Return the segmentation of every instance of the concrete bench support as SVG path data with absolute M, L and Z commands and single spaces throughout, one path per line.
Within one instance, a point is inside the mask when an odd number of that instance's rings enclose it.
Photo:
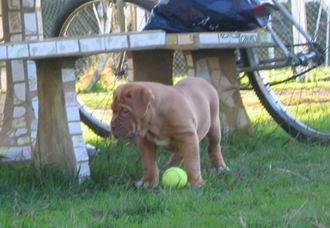
M 75 76 L 74 69 L 75 58 L 64 58 L 60 59 L 48 59 L 36 61 L 38 78 L 39 115 L 38 124 L 38 132 L 36 149 L 33 155 L 33 162 L 38 167 L 43 167 L 50 164 L 56 164 L 66 175 L 76 176 L 78 172 L 79 179 L 82 179 L 89 176 L 90 172 L 89 167 L 88 156 L 85 143 L 82 139 L 78 106 L 75 90 Z
M 37 123 L 34 106 L 37 104 L 37 88 L 36 84 L 37 77 L 34 62 L 27 60 L 20 60 L 16 59 L 14 60 L 4 61 L 0 63 L 0 149 L 0 154 L 3 158 L 2 160 L 8 162 L 17 162 L 25 160 L 30 160 L 32 152 L 35 146 L 37 130 Z M 41 18 L 40 5 L 40 0 L 31 1 L 27 0 L 16 1 L 10 0 L 0 0 L 0 38 L 7 42 L 22 42 L 25 40 L 39 40 L 42 36 L 42 24 L 38 23 L 38 18 Z M 2 49 L 0 52 L 2 56 L 6 52 Z
M 33 161 L 37 167 L 42 167 L 48 164 L 55 164 L 57 165 L 68 174 L 74 175 L 75 168 L 75 160 L 72 141 L 69 133 L 67 115 L 66 116 L 64 93 L 61 71 L 61 60 L 55 60 L 51 61 L 47 60 L 37 62 L 38 83 L 39 91 L 38 89 L 39 107 L 38 136 L 36 150 L 33 157 Z M 48 73 L 52 71 L 52 75 Z
M 253 129 L 244 107 L 240 94 L 236 68 L 234 49 L 222 49 L 220 50 L 199 50 L 188 52 L 186 52 L 186 58 L 188 69 L 188 75 L 190 76 L 203 78 L 211 83 L 217 89 L 220 99 L 220 117 L 222 124 L 222 129 L 225 135 L 229 135 L 236 131 L 250 135 L 253 133 Z M 154 81 L 170 85 L 172 84 L 173 51 L 169 50 L 155 50 L 151 51 L 144 51 L 132 52 L 131 55 L 133 65 L 131 67 L 132 72 L 130 79 L 132 81 Z
M 234 49 L 223 49 L 219 50 L 207 50 L 191 51 L 191 57 L 187 57 L 188 66 L 190 69 L 189 74 L 192 76 L 200 77 L 205 79 L 215 86 L 218 92 L 220 100 L 220 117 L 222 125 L 222 130 L 225 135 L 229 135 L 237 131 L 243 133 L 247 133 L 248 135 L 252 135 L 253 131 L 252 125 L 247 114 L 240 95 L 239 84 Z
M 72 176 L 77 176 L 82 179 L 90 174 L 87 151 L 82 136 L 78 106 L 76 99 L 75 87 L 74 58 L 65 58 L 41 59 L 36 62 L 29 58 L 18 58 L 36 52 L 45 55 L 44 51 L 52 50 L 55 48 L 45 45 L 40 48 L 30 47 L 17 43 L 39 41 L 43 40 L 40 0 L 0 0 L 0 20 L 3 25 L 0 29 L 0 37 L 3 33 L 5 42 L 12 42 L 11 47 L 1 48 L 0 56 L 7 57 L 2 60 L 11 60 L 0 64 L 0 81 L 0 156 L 4 157 L 4 161 L 10 162 L 15 161 L 19 162 L 32 159 L 33 163 L 39 168 L 54 164 L 58 166 L 63 173 Z

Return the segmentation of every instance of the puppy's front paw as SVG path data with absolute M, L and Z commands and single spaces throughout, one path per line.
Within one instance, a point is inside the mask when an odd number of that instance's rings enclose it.
M 191 180 L 188 181 L 188 186 L 191 187 L 199 187 L 205 184 L 205 182 L 202 178 L 201 176 L 200 178 Z
M 145 178 L 142 178 L 142 179 L 136 182 L 135 185 L 136 188 L 153 188 L 158 186 L 159 181 L 154 179 L 149 180 Z
M 216 168 L 216 172 L 219 174 L 229 172 L 230 170 L 231 169 L 227 166 L 223 166 Z

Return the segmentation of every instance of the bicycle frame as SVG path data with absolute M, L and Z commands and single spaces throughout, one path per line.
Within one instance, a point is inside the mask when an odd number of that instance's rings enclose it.
M 307 66 L 311 64 L 317 66 L 322 63 L 322 56 L 317 45 L 312 38 L 300 25 L 292 16 L 283 5 L 276 0 L 271 0 L 272 4 L 268 2 L 263 5 L 265 8 L 266 12 L 280 11 L 283 16 L 292 23 L 292 24 L 301 35 L 306 39 L 306 43 L 300 44 L 308 47 L 308 49 L 300 52 L 296 54 L 291 52 L 286 45 L 276 33 L 269 22 L 265 28 L 269 33 L 273 39 L 274 43 L 282 52 L 285 58 L 272 58 L 265 60 L 260 61 L 258 65 L 246 67 L 241 67 L 240 70 L 242 72 L 263 70 L 281 68 L 289 66 Z M 264 46 L 266 48 L 270 46 Z
M 303 46 L 307 46 L 308 48 L 296 54 L 289 50 L 287 46 L 276 33 L 273 29 L 270 23 L 269 23 L 264 27 L 271 36 L 275 46 L 273 47 L 278 47 L 282 51 L 284 58 L 272 58 L 260 61 L 258 65 L 245 67 L 247 66 L 240 67 L 239 70 L 243 72 L 251 71 L 255 71 L 269 69 L 274 69 L 281 68 L 289 66 L 307 66 L 312 64 L 316 66 L 320 65 L 322 61 L 322 56 L 318 49 L 318 47 L 312 38 L 292 16 L 285 7 L 276 0 L 270 0 L 263 4 L 264 9 L 265 7 L 265 12 L 279 11 L 295 28 L 305 39 L 307 43 L 302 44 Z M 123 0 L 116 0 L 110 4 L 114 4 L 116 10 L 109 15 L 109 12 L 106 11 L 107 17 L 104 22 L 110 22 L 106 20 L 112 20 L 112 18 L 117 18 L 120 28 L 120 32 L 126 32 L 125 17 L 124 8 L 124 4 Z M 101 3 L 106 10 L 108 6 L 107 0 L 102 0 Z M 272 47 L 266 46 L 258 46 L 264 48 L 270 48 Z M 122 61 L 118 62 L 121 66 Z

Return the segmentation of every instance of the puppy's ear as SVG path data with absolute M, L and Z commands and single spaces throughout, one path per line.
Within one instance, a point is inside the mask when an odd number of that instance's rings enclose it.
M 153 99 L 154 97 L 151 90 L 147 88 L 141 87 L 137 88 L 135 88 L 131 91 L 132 92 L 127 94 L 132 100 L 132 107 L 137 118 L 143 118 L 145 114 L 147 111 L 148 107 Z

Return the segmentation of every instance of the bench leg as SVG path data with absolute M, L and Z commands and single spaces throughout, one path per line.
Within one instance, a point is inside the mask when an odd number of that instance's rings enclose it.
M 38 132 L 36 150 L 33 156 L 34 164 L 38 167 L 42 167 L 49 164 L 55 164 L 67 175 L 74 176 L 79 175 L 80 179 L 89 176 L 89 168 L 87 150 L 82 138 L 78 106 L 76 99 L 76 94 L 74 88 L 75 81 L 74 68 L 74 59 L 63 59 L 43 60 L 37 61 L 38 86 L 39 108 Z
M 220 98 L 220 117 L 222 125 L 222 130 L 226 136 L 227 135 L 237 131 L 245 133 L 249 135 L 253 135 L 253 128 L 249 118 L 244 107 L 240 94 L 236 68 L 235 55 L 234 50 L 228 49 L 230 50 L 206 50 L 192 51 L 191 55 L 187 55 L 188 72 L 191 76 L 195 76 L 203 78 L 207 80 L 213 84 L 217 90 Z

